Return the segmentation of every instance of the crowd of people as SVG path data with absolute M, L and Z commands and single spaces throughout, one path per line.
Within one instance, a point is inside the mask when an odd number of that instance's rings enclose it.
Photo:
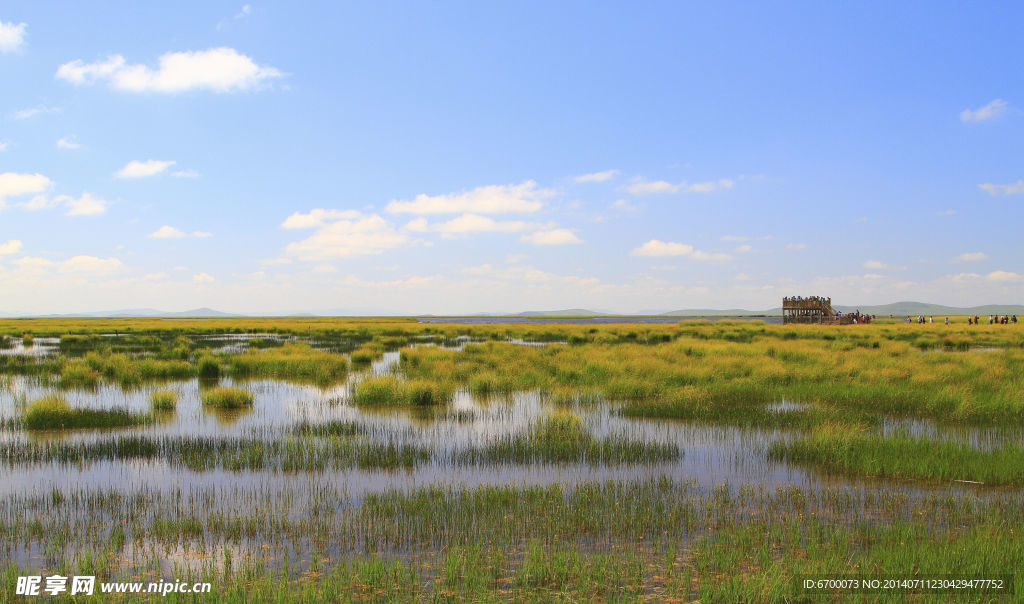
M 1018 323 L 1017 314 L 1011 315 L 990 315 L 987 320 L 989 325 L 996 324 L 1014 324 Z M 977 325 L 980 324 L 981 318 L 977 315 L 968 319 L 969 324 Z
M 875 315 L 861 314 L 858 308 L 855 312 L 842 314 L 837 311 L 835 313 L 835 319 L 841 323 L 848 322 L 855 324 L 867 324 L 877 318 Z
M 803 297 L 801 296 L 792 296 L 784 298 L 784 303 L 789 302 L 808 302 L 806 301 L 815 302 L 825 305 L 826 304 L 830 304 L 831 300 L 830 297 L 812 296 Z
M 1017 314 L 1011 315 L 990 315 L 987 319 L 987 324 L 991 325 L 996 324 L 1016 324 L 1018 321 Z M 934 316 L 917 315 L 916 319 L 910 315 L 906 317 L 906 323 L 930 324 L 934 324 Z M 982 320 L 978 315 L 968 317 L 968 325 L 980 325 Z M 945 317 L 944 322 L 947 326 L 950 322 L 949 317 Z

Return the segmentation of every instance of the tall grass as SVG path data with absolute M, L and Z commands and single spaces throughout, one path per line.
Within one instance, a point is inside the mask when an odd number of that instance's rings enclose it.
M 152 421 L 151 416 L 122 409 L 110 409 L 104 410 L 71 408 L 63 397 L 56 395 L 50 395 L 31 402 L 26 409 L 23 420 L 23 427 L 28 430 L 49 430 L 87 428 L 109 428 L 139 425 Z
M 641 463 L 676 460 L 683 454 L 677 445 L 633 440 L 618 436 L 597 439 L 585 428 L 579 416 L 565 411 L 558 411 L 541 417 L 523 434 L 499 437 L 483 447 L 466 449 L 457 453 L 456 459 L 462 463 L 509 463 L 566 462 L 598 464 Z
M 431 406 L 449 403 L 454 395 L 454 388 L 448 383 L 425 379 L 403 380 L 394 376 L 377 376 L 364 378 L 356 384 L 353 399 L 353 403 L 357 405 L 364 405 Z
M 221 409 L 236 409 L 250 407 L 254 401 L 254 395 L 250 392 L 241 388 L 229 387 L 215 387 L 202 391 L 201 396 L 202 404 Z
M 176 409 L 178 401 L 178 394 L 172 390 L 159 390 L 153 392 L 151 396 L 151 401 L 153 409 L 166 411 Z
M 769 449 L 769 458 L 800 464 L 805 464 L 832 472 L 869 477 L 979 482 L 990 485 L 1024 485 L 1024 448 L 1018 445 L 1007 445 L 991 450 L 979 450 L 965 443 L 904 436 L 881 436 L 868 433 L 864 427 L 833 424 L 826 424 L 807 434 L 788 442 L 776 442 Z
M 344 381 L 348 372 L 348 361 L 343 355 L 313 349 L 308 344 L 289 342 L 280 347 L 248 353 L 231 355 L 228 359 L 233 374 L 237 376 L 256 376 L 303 381 L 325 386 Z

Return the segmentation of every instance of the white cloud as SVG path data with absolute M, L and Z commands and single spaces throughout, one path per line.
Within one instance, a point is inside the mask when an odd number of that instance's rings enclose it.
M 738 253 L 747 253 L 752 251 L 753 250 L 752 246 L 748 244 L 744 244 L 737 247 L 734 251 Z
M 604 182 L 611 179 L 617 175 L 620 171 L 612 169 L 604 171 L 580 175 L 573 178 L 575 183 L 595 183 Z
M 3 152 L 7 150 L 9 146 L 9 142 L 5 141 L 0 141 L 0 152 Z
M 105 258 L 101 258 L 85 255 L 79 255 L 68 259 L 61 265 L 60 270 L 73 273 L 106 274 L 116 272 L 124 268 L 123 263 L 118 259 L 113 257 Z
M 12 239 L 4 243 L 0 244 L 0 255 L 7 255 L 16 253 L 20 250 L 22 246 L 22 242 L 20 240 Z
M 23 120 L 28 119 L 37 115 L 44 114 L 55 113 L 60 111 L 58 108 L 45 106 L 46 105 L 41 105 L 20 110 L 14 112 L 13 117 L 18 120 Z
M 481 276 L 486 275 L 492 274 L 494 271 L 494 267 L 490 264 L 484 264 L 480 265 L 463 268 L 461 272 L 465 274 Z
M 1006 184 L 994 184 L 990 183 L 978 184 L 979 188 L 991 195 L 995 196 L 998 195 L 1024 194 L 1024 180 L 1019 180 L 1014 183 Z
M 390 213 L 433 214 L 458 213 L 466 212 L 478 214 L 529 213 L 535 212 L 543 206 L 542 200 L 553 195 L 552 191 L 538 188 L 534 181 L 530 180 L 517 185 L 494 185 L 481 187 L 468 191 L 435 196 L 418 195 L 411 201 L 391 201 L 385 209 Z
M 867 269 L 880 270 L 906 270 L 907 266 L 900 266 L 890 265 L 880 261 L 874 260 L 864 262 L 862 266 Z
M 175 178 L 183 178 L 192 179 L 199 178 L 200 175 L 197 171 L 189 169 L 184 170 L 179 170 L 172 173 Z
M 361 213 L 354 210 L 314 209 L 305 215 L 299 212 L 294 213 L 285 220 L 281 226 L 286 229 L 297 229 L 314 228 L 322 226 L 332 221 L 339 220 L 352 220 L 360 217 Z
M 182 238 L 186 236 L 186 234 L 177 228 L 167 225 L 163 225 L 158 229 L 147 236 L 148 238 L 159 239 L 167 239 Z
M 996 118 L 1002 115 L 1006 112 L 1008 105 L 1006 101 L 997 98 L 986 105 L 975 110 L 965 109 L 960 114 L 961 121 L 966 122 L 980 122 Z
M 750 240 L 750 237 L 742 236 L 729 235 L 725 235 L 719 238 L 721 241 L 732 242 L 745 242 Z
M 198 283 L 211 283 L 215 281 L 214 277 L 207 273 L 203 272 L 193 275 L 193 282 Z
M 191 236 L 198 238 L 209 238 L 213 236 L 214 235 L 210 232 L 200 231 L 193 231 Z
M 675 242 L 665 242 L 654 239 L 629 252 L 633 256 L 658 257 L 685 256 L 696 260 L 707 261 L 726 261 L 731 259 L 730 255 L 722 253 L 710 253 L 695 249 L 692 245 Z
M 313 268 L 313 272 L 321 274 L 333 273 L 337 271 L 336 267 L 329 265 L 324 264 L 322 265 L 318 265 Z
M 57 196 L 54 201 L 65 204 L 67 208 L 66 216 L 86 216 L 102 214 L 107 211 L 107 201 L 84 192 L 78 199 L 65 195 Z
M 996 270 L 986 275 L 986 279 L 991 281 L 1011 283 L 1024 281 L 1024 275 L 1019 274 L 1014 272 L 1010 272 L 1001 270 Z
M 458 235 L 482 232 L 513 232 L 526 230 L 536 226 L 530 223 L 522 221 L 497 221 L 489 217 L 476 214 L 467 213 L 444 222 L 431 225 L 427 225 L 426 220 L 421 218 L 409 222 L 405 227 L 409 230 L 415 232 L 424 232 L 429 231 L 438 232 L 449 235 Z
M 734 280 L 739 281 L 748 281 L 751 279 L 750 275 L 740 272 L 742 273 L 737 273 L 733 278 Z
M 43 194 L 32 196 L 32 198 L 28 201 L 16 205 L 28 211 L 35 211 L 49 209 L 56 207 L 59 203 L 58 198 L 51 198 Z
M 56 145 L 57 149 L 72 150 L 76 150 L 82 148 L 82 145 L 74 140 L 74 136 L 70 137 L 63 137 L 57 140 Z
M 952 209 L 947 209 L 942 211 L 938 211 L 936 214 L 939 216 L 948 216 L 953 215 L 957 212 L 956 211 Z
M 92 276 L 112 274 L 123 270 L 126 266 L 116 257 L 102 258 L 86 255 L 78 255 L 62 261 L 55 261 L 39 257 L 22 257 L 12 262 L 20 269 L 25 272 L 38 274 L 53 270 L 78 276 L 87 275 Z
M 624 211 L 633 211 L 638 210 L 640 206 L 631 203 L 625 199 L 619 199 L 614 202 L 611 205 L 613 208 Z
M 90 84 L 102 80 L 108 81 L 113 88 L 125 91 L 174 93 L 200 89 L 204 89 L 222 93 L 254 89 L 285 75 L 276 68 L 258 65 L 250 58 L 226 46 L 200 51 L 191 51 L 166 53 L 159 58 L 159 67 L 155 70 L 143 64 L 128 65 L 121 55 L 110 56 L 104 61 L 89 63 L 77 60 L 61 65 L 54 76 L 77 85 Z
M 786 246 L 787 249 L 792 250 L 801 250 L 806 249 L 807 245 L 803 243 L 788 243 Z
M 0 210 L 5 206 L 6 198 L 35 193 L 41 193 L 52 187 L 52 181 L 44 175 L 38 173 L 34 174 L 27 174 L 8 172 L 6 173 L 0 173 Z
M 579 244 L 583 241 L 570 230 L 562 227 L 557 229 L 544 230 L 524 235 L 520 239 L 521 241 L 535 245 L 564 245 Z
M 7 23 L 0 21 L 0 53 L 7 53 L 17 51 L 23 44 L 25 39 L 27 23 Z
M 722 189 L 731 189 L 735 183 L 728 179 L 720 179 L 716 181 L 710 181 L 695 183 L 689 183 L 685 181 L 678 183 L 671 183 L 663 180 L 653 181 L 646 181 L 640 180 L 626 187 L 626 191 L 634 195 L 665 194 L 681 192 L 698 193 L 710 193 Z
M 162 281 L 168 279 L 169 275 L 165 272 L 158 272 L 156 273 L 151 273 L 144 275 L 143 279 L 150 281 Z
M 239 12 L 234 15 L 233 19 L 241 19 L 247 17 L 251 14 L 251 5 L 247 4 L 242 6 Z
M 980 261 L 987 260 L 989 257 L 985 253 L 981 252 L 972 252 L 970 253 L 965 253 L 961 254 L 953 259 L 954 261 L 963 262 Z
M 148 177 L 157 175 L 176 163 L 175 161 L 166 161 L 149 159 L 145 161 L 133 160 L 128 163 L 114 174 L 117 178 L 130 179 Z
M 378 254 L 410 244 L 411 240 L 407 234 L 398 230 L 389 222 L 377 214 L 365 215 L 357 213 L 353 215 L 346 213 L 345 217 L 320 225 L 314 233 L 305 239 L 286 245 L 286 254 L 305 261 L 324 261 L 336 259 Z M 284 226 L 290 221 L 286 220 Z

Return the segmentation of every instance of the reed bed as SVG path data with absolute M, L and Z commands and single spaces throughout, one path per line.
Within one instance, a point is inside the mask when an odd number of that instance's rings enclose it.
M 170 411 L 176 409 L 178 401 L 178 394 L 172 390 L 156 390 L 151 395 L 151 402 L 153 410 Z
M 768 454 L 771 459 L 809 465 L 831 472 L 865 477 L 973 482 L 989 485 L 1024 485 L 1024 448 L 1017 445 L 1007 445 L 991 450 L 979 450 L 965 443 L 912 437 L 907 435 L 883 436 L 869 433 L 863 426 L 827 424 L 789 442 L 776 442 L 770 448 Z
M 60 395 L 50 395 L 31 402 L 26 409 L 22 423 L 26 430 L 56 430 L 94 428 L 110 428 L 134 426 L 151 422 L 153 418 L 147 414 L 137 413 L 122 409 L 94 409 L 72 408 Z
M 356 420 L 311 421 L 232 435 L 163 435 L 151 430 L 54 438 L 16 433 L 31 429 L 27 402 L 0 426 L 7 432 L 0 460 L 13 475 L 42 472 L 38 488 L 0 496 L 0 578 L 11 586 L 19 574 L 95 574 L 108 580 L 166 576 L 213 581 L 217 601 L 744 601 L 928 601 L 931 595 L 897 591 L 863 595 L 807 593 L 795 581 L 800 576 L 842 573 L 864 576 L 1001 575 L 1024 564 L 1024 545 L 1015 528 L 1024 524 L 1024 497 L 1016 487 L 1024 483 L 1024 451 L 1013 439 L 982 450 L 953 439 L 878 434 L 885 417 L 926 418 L 933 424 L 1024 425 L 1024 332 L 1015 326 L 877 324 L 844 328 L 691 321 L 662 325 L 430 325 L 402 319 L 243 319 L 201 321 L 0 319 L 0 331 L 13 346 L 23 334 L 62 338 L 58 353 L 45 355 L 0 354 L 0 374 L 13 394 L 12 375 L 35 388 L 93 389 L 111 382 L 129 390 L 151 381 L 224 376 L 281 379 L 321 385 L 338 384 L 391 350 L 401 350 L 398 371 L 385 376 L 351 376 L 351 397 L 332 402 L 332 412 Z M 674 420 L 778 430 L 767 460 L 814 468 L 825 474 L 872 478 L 839 488 L 810 479 L 802 486 L 724 485 L 713 487 L 655 476 L 684 454 L 679 447 L 653 439 L 595 435 L 578 414 L 610 412 L 634 420 Z M 499 475 L 510 465 L 530 465 L 530 476 L 581 476 L 587 467 L 630 464 L 640 478 L 568 485 L 427 485 L 389 490 L 386 472 L 462 470 L 458 475 Z M 519 433 L 480 437 L 465 446 L 426 446 L 417 439 L 431 431 L 420 420 L 452 422 L 451 430 L 472 432 L 502 413 L 502 395 L 539 392 L 544 412 Z M 76 472 L 129 470 L 140 467 L 196 479 L 156 485 L 136 480 L 99 487 L 47 479 Z M 230 420 L 253 408 L 251 392 L 222 393 L 200 382 L 204 408 Z M 59 397 L 36 410 L 52 424 L 84 412 L 152 421 L 154 414 L 75 410 Z M 470 412 L 447 405 L 458 388 L 489 400 Z M 380 472 L 378 481 L 335 482 L 333 474 L 354 470 Z M 992 601 L 1006 593 L 949 593 L 949 600 Z M 370 492 L 348 493 L 348 485 L 366 483 Z
M 429 406 L 446 404 L 453 398 L 455 390 L 448 382 L 425 379 L 404 380 L 394 376 L 365 377 L 357 383 L 352 401 L 355 405 L 366 406 Z
M 534 463 L 569 462 L 599 465 L 626 463 L 646 463 L 677 460 L 683 454 L 676 445 L 633 440 L 618 436 L 598 439 L 585 429 L 579 416 L 561 410 L 541 417 L 523 434 L 498 438 L 484 447 L 466 449 L 456 454 L 456 460 L 461 463 Z
M 599 600 L 680 600 L 764 602 L 846 599 L 840 592 L 807 593 L 797 581 L 803 576 L 841 573 L 861 577 L 950 575 L 1001 577 L 1024 562 L 1024 544 L 1008 529 L 1024 522 L 1020 493 L 1006 493 L 984 502 L 898 490 L 766 488 L 754 486 L 702 488 L 692 483 L 663 479 L 583 483 L 574 489 L 558 486 L 426 487 L 386 491 L 357 498 L 328 485 L 314 485 L 309 491 L 189 487 L 174 490 L 138 488 L 125 492 L 79 488 L 66 493 L 32 492 L 0 498 L 0 524 L 10 562 L 3 575 L 63 569 L 93 570 L 109 578 L 158 576 L 153 569 L 172 552 L 189 551 L 197 563 L 176 568 L 174 577 L 213 581 L 218 601 L 293 601 L 367 599 L 502 601 Z M 888 602 L 931 599 L 933 595 L 887 590 L 854 598 Z M 1011 595 L 978 591 L 944 594 L 954 600 L 987 601 Z M 21 558 L 28 551 L 47 551 L 46 560 Z M 1008 578 L 1014 590 L 1022 587 L 1012 572 Z
M 201 394 L 201 400 L 204 405 L 221 409 L 237 409 L 251 407 L 254 401 L 254 395 L 248 391 L 240 388 L 219 386 L 204 390 Z
M 316 350 L 306 343 L 288 342 L 279 347 L 241 354 L 230 355 L 227 360 L 233 375 L 241 377 L 256 376 L 300 381 L 324 386 L 345 381 L 349 368 L 348 360 L 343 355 Z
M 120 437 L 98 442 L 49 442 L 12 445 L 5 450 L 0 458 L 10 466 L 50 463 L 83 466 L 112 461 L 157 460 L 170 466 L 198 472 L 225 470 L 234 472 L 255 471 L 307 472 L 358 468 L 369 469 L 412 467 L 430 460 L 433 454 L 430 449 L 396 441 L 371 441 L 367 439 L 338 437 L 320 438 L 298 436 L 272 440 L 241 437 L 156 437 L 138 435 Z

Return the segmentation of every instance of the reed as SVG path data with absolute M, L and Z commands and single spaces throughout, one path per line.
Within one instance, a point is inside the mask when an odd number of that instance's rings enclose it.
M 349 367 L 348 360 L 340 354 L 316 350 L 306 343 L 289 342 L 274 348 L 241 354 L 230 355 L 227 360 L 234 375 L 242 377 L 254 376 L 293 380 L 325 386 L 346 380 Z
M 157 390 L 152 393 L 151 398 L 151 402 L 153 409 L 167 411 L 176 409 L 178 401 L 178 394 L 172 390 Z
M 532 424 L 524 434 L 497 437 L 490 443 L 482 447 L 465 449 L 457 453 L 455 458 L 460 463 L 564 463 L 569 462 L 602 465 L 628 463 L 647 463 L 676 460 L 683 454 L 677 445 L 633 440 L 618 436 L 596 439 L 585 428 L 579 416 L 565 411 L 558 411 L 544 416 Z
M 63 397 L 56 395 L 50 395 L 31 402 L 28 406 L 22 421 L 24 428 L 28 430 L 54 430 L 88 428 L 109 428 L 141 425 L 152 421 L 151 416 L 122 409 L 108 409 L 104 410 L 71 408 Z
M 356 384 L 353 399 L 354 404 L 362 406 L 382 406 L 386 405 L 401 406 L 431 406 L 449 403 L 454 395 L 454 388 L 447 382 L 423 379 L 403 380 L 395 376 L 377 376 L 364 378 Z
M 883 436 L 869 433 L 863 426 L 852 426 L 828 423 L 805 435 L 787 442 L 781 441 L 772 444 L 768 453 L 771 459 L 809 465 L 830 472 L 880 478 L 956 481 L 968 481 L 991 485 L 1024 485 L 1024 448 L 1017 445 L 1006 445 L 989 450 L 980 450 L 965 443 L 912 437 L 907 435 Z
M 202 391 L 201 396 L 202 404 L 221 409 L 238 409 L 252 406 L 254 401 L 254 395 L 250 392 L 241 388 L 229 387 L 215 387 Z

